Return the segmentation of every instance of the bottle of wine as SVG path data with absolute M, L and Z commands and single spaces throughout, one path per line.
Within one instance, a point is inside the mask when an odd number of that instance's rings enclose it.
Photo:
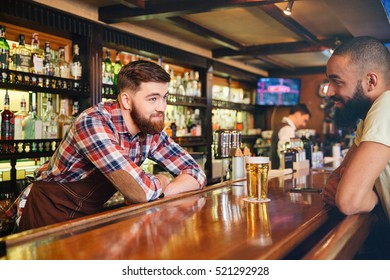
M 9 60 L 10 48 L 8 43 L 6 39 L 6 27 L 2 25 L 0 25 L 0 69 L 8 69 L 9 64 Z
M 33 33 L 32 37 L 31 50 L 31 59 L 32 63 L 31 72 L 37 74 L 43 74 L 44 72 L 43 62 L 44 58 L 43 52 L 39 45 L 39 34 L 37 33 Z
M 80 57 L 79 53 L 80 49 L 78 44 L 74 44 L 73 47 L 73 52 L 72 65 L 70 71 L 71 78 L 75 80 L 81 80 L 81 77 L 83 72 L 83 68 L 81 64 Z M 75 88 L 79 88 L 81 83 L 75 82 L 74 85 Z
M 14 56 L 14 61 L 16 68 L 17 71 L 28 72 L 30 72 L 31 66 L 31 53 L 29 49 L 25 46 L 25 38 L 24 34 L 20 34 L 19 37 L 19 44 L 15 51 Z
M 59 138 L 64 138 L 65 135 L 68 130 L 69 129 L 72 122 L 71 118 L 67 115 L 66 110 L 66 102 L 63 98 L 63 100 L 61 100 L 60 113 L 58 117 L 58 134 Z
M 28 116 L 26 104 L 26 99 L 25 101 L 24 95 L 21 100 L 20 106 L 20 110 L 16 113 L 14 118 L 15 120 L 14 139 L 20 140 L 18 139 L 24 139 L 24 124 L 25 118 Z
M 64 78 L 70 78 L 70 70 L 68 62 L 66 62 L 65 57 L 65 51 L 64 47 L 60 47 L 59 49 L 59 53 L 58 66 L 59 70 L 58 71 L 59 77 Z
M 1 139 L 4 140 L 10 140 L 14 139 L 14 115 L 10 110 L 10 101 L 8 92 L 8 88 L 6 91 L 4 102 L 4 109 L 1 114 Z
M 51 56 L 50 47 L 50 42 L 47 41 L 45 42 L 44 57 L 43 65 L 44 69 L 44 74 L 48 76 L 53 76 L 54 74 L 54 68 Z
M 117 85 L 117 80 L 120 69 L 121 71 L 122 66 L 120 56 L 120 52 L 117 52 L 116 55 L 116 60 L 114 65 L 113 74 L 114 72 L 114 77 L 113 81 L 114 85 Z
M 77 117 L 79 113 L 79 103 L 78 101 L 74 101 L 73 103 L 72 114 L 72 121 L 74 121 Z
M 40 117 L 39 117 L 37 113 L 36 98 L 36 93 L 32 92 L 30 92 L 31 96 L 31 108 L 29 114 L 26 118 L 24 124 L 25 122 L 24 133 L 24 139 L 42 139 L 42 121 Z
M 48 95 L 46 111 L 44 112 L 42 116 L 43 134 L 43 138 L 46 139 L 54 139 L 58 138 L 58 118 L 57 114 L 53 111 L 52 104 L 52 97 Z
M 305 149 L 306 159 L 309 160 L 310 167 L 312 167 L 313 163 L 312 161 L 313 147 L 313 143 L 310 139 L 310 136 L 308 132 L 307 131 L 305 136 L 304 134 L 301 139 L 302 140 L 304 149 Z
M 113 83 L 113 70 L 112 63 L 110 57 L 110 50 L 106 50 L 106 56 L 103 62 L 104 65 L 103 70 L 104 68 L 103 77 L 103 81 L 101 81 L 105 84 L 112 85 Z

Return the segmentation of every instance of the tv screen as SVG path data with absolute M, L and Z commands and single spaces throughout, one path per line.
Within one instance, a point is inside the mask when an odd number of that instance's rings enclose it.
M 293 106 L 299 103 L 300 89 L 300 79 L 296 78 L 268 78 L 260 78 L 258 82 L 257 86 L 256 105 L 282 106 Z

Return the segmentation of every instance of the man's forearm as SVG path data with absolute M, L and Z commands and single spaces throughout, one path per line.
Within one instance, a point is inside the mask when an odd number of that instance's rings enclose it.
M 196 190 L 200 188 L 198 181 L 190 175 L 186 174 L 180 174 L 168 184 L 164 191 L 165 196 L 173 195 L 176 194 L 184 192 Z

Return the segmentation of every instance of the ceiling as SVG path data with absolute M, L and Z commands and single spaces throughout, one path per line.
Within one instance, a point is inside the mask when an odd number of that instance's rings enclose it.
M 292 16 L 286 16 L 283 11 L 289 1 L 241 0 L 77 0 L 97 8 L 98 12 L 98 20 L 108 24 L 116 24 L 125 22 L 182 40 L 187 43 L 210 51 L 213 58 L 229 61 L 233 60 L 257 69 L 263 70 L 270 75 L 285 75 L 323 72 L 330 53 L 328 49 L 333 48 L 337 40 L 342 41 L 352 37 L 366 35 L 373 36 L 385 42 L 390 42 L 390 26 L 382 0 L 295 0 L 292 9 Z

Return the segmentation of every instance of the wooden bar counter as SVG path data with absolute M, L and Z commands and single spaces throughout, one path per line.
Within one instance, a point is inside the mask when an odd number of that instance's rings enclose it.
M 301 258 L 329 232 L 329 227 L 342 220 L 344 216 L 335 214 L 323 204 L 320 192 L 290 192 L 291 188 L 304 187 L 322 189 L 329 174 L 324 172 L 309 171 L 301 176 L 296 173 L 270 179 L 269 184 L 269 196 L 271 201 L 267 203 L 249 203 L 244 201 L 246 194 L 245 181 L 239 182 L 229 181 L 206 187 L 204 190 L 188 193 L 143 204 L 127 206 L 79 219 L 7 236 L 0 240 L 2 251 L 1 259 L 181 259 L 268 259 Z

